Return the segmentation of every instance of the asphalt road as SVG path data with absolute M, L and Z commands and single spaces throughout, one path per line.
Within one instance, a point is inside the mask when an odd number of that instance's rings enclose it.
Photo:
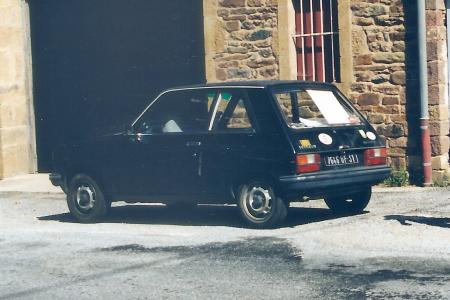
M 450 299 L 450 189 L 424 189 L 419 190 L 375 193 L 365 214 L 353 216 L 337 216 L 326 209 L 322 201 L 304 203 L 291 208 L 284 228 L 272 230 L 254 230 L 242 228 L 235 207 L 201 206 L 192 211 L 177 212 L 162 206 L 116 204 L 109 219 L 100 224 L 76 224 L 67 212 L 63 194 L 0 192 L 0 299 L 193 299 L 251 299 Z

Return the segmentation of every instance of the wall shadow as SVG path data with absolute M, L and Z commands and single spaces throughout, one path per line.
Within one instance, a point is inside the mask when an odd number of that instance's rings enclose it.
M 450 228 L 450 218 L 439 218 L 433 217 L 415 216 L 393 215 L 388 215 L 383 218 L 386 220 L 394 220 L 398 221 L 401 225 L 412 226 L 411 222 L 413 223 L 417 223 L 432 226 L 444 228 Z
M 160 225 L 199 226 L 223 226 L 241 228 L 246 226 L 239 217 L 237 206 L 208 205 L 201 205 L 194 208 L 181 210 L 167 207 L 163 205 L 143 205 L 142 204 L 113 207 L 103 223 L 116 223 L 137 224 Z M 350 215 L 335 214 L 330 209 L 290 207 L 287 219 L 280 227 L 293 227 L 313 223 L 326 221 L 349 216 Z M 37 217 L 38 220 L 45 221 L 56 221 L 66 223 L 78 223 L 69 213 L 59 214 Z

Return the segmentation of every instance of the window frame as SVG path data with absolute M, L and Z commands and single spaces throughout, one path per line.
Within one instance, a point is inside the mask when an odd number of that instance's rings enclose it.
M 292 36 L 295 46 L 295 51 L 297 67 L 295 71 L 297 80 L 304 80 L 322 82 L 330 82 L 337 83 L 342 82 L 342 58 L 341 47 L 342 39 L 341 35 L 340 4 L 338 0 L 292 0 L 294 9 L 294 24 L 295 32 Z M 312 74 L 306 74 L 309 67 L 312 71 Z M 326 45 L 332 49 L 326 51 Z
M 218 127 L 222 118 L 217 124 L 213 124 L 213 126 L 209 132 L 220 133 L 254 133 L 258 130 L 258 126 L 254 112 L 251 106 L 251 102 L 248 96 L 247 89 L 226 88 L 228 89 L 217 89 L 217 96 L 222 93 L 228 91 L 236 91 L 242 95 L 239 96 L 242 96 L 240 100 L 243 100 L 244 105 L 247 115 L 249 122 L 251 126 L 250 128 L 229 128 L 227 127 L 222 129 Z M 233 114 L 237 106 L 238 102 L 234 105 L 233 110 L 228 109 L 232 99 L 231 99 L 224 111 L 223 115 L 229 114 L 230 118 L 228 118 L 228 123 Z M 216 116 L 218 105 L 215 106 L 215 111 L 213 111 L 212 116 Z M 213 120 L 211 118 L 210 122 Z

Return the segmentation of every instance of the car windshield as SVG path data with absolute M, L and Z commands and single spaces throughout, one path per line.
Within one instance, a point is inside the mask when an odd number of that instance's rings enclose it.
M 361 119 L 353 108 L 343 99 L 331 90 L 319 89 L 293 89 L 293 90 L 274 91 L 274 95 L 280 107 L 284 118 L 289 127 L 294 128 L 317 127 L 334 126 L 357 125 L 362 123 Z

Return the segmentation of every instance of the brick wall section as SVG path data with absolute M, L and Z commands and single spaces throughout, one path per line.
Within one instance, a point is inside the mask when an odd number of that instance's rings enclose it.
M 403 1 L 368 0 L 366 1 L 352 1 L 351 7 L 353 16 L 352 35 L 354 82 L 351 86 L 349 97 L 366 115 L 379 133 L 387 139 L 388 151 L 393 166 L 397 168 L 406 168 L 407 164 L 406 155 L 408 128 L 405 113 L 406 98 L 405 93 L 405 35 Z
M 449 133 L 448 96 L 448 75 L 447 52 L 447 33 L 445 23 L 445 5 L 444 0 L 427 0 L 426 4 L 427 40 L 428 69 L 429 83 L 429 103 L 430 125 L 430 131 L 432 147 L 432 157 L 433 177 L 438 180 L 444 174 L 444 170 L 448 169 Z
M 27 59 L 30 54 L 27 48 L 25 22 L 23 14 L 22 0 L 0 0 L 0 179 L 12 175 L 29 173 L 34 171 L 33 152 L 34 136 L 33 138 L 30 111 L 30 102 L 27 68 Z
M 218 0 L 218 8 L 217 12 L 219 20 L 218 33 L 216 36 L 216 53 L 213 58 L 216 69 L 215 69 L 217 81 L 243 80 L 260 79 L 279 79 L 278 59 L 275 48 L 277 36 L 277 1 L 273 0 Z

